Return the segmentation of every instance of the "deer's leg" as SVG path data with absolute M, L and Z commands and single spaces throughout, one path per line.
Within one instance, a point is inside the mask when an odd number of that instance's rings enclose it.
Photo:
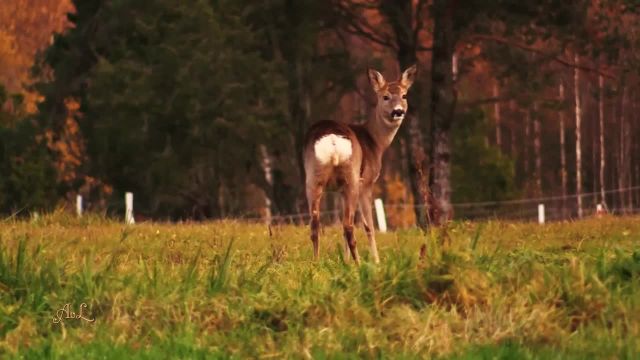
M 305 187 L 310 216 L 310 237 L 313 244 L 314 260 L 319 260 L 319 237 L 320 215 L 320 205 L 323 192 L 330 175 L 330 169 L 319 167 L 315 161 L 305 158 Z
M 311 219 L 310 222 L 311 238 L 312 244 L 313 242 L 314 259 L 317 260 L 319 259 L 319 228 L 320 202 L 322 197 L 323 191 L 323 186 L 318 184 L 312 185 L 307 185 L 307 198 L 309 206 L 309 210 Z
M 348 246 L 353 259 L 359 265 L 359 256 L 357 251 L 355 235 L 354 234 L 354 218 L 357 205 L 358 195 L 358 181 L 356 176 L 355 181 L 348 181 L 343 190 L 344 208 L 343 227 L 345 240 Z
M 372 193 L 371 189 L 362 189 L 360 196 L 360 206 L 362 219 L 364 227 L 367 237 L 369 241 L 370 249 L 374 263 L 379 264 L 379 257 L 375 238 L 373 218 L 372 200 Z

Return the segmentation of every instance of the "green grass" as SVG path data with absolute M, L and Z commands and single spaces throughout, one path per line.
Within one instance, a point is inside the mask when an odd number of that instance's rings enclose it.
M 367 240 L 360 228 L 356 234 L 364 260 L 361 266 L 342 262 L 340 227 L 325 227 L 321 239 L 321 261 L 313 262 L 307 227 L 275 227 L 271 237 L 266 226 L 229 221 L 200 224 L 140 224 L 130 227 L 98 217 L 75 218 L 58 213 L 31 222 L 10 220 L 0 223 L 0 358 L 110 359 L 213 358 L 315 358 L 562 359 L 605 358 L 634 359 L 640 356 L 640 218 L 611 218 L 545 225 L 492 222 L 480 223 L 454 223 L 446 230 L 425 235 L 414 229 L 377 235 L 382 262 L 378 267 L 368 262 Z M 68 302 L 76 312 L 82 302 L 88 304 L 87 316 L 96 320 L 67 319 L 61 324 L 52 323 L 57 311 Z M 426 245 L 426 257 L 419 259 L 420 246 Z

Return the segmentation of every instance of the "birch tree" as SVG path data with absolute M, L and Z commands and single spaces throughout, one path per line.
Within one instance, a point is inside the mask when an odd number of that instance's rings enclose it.
M 583 218 L 582 185 L 582 163 L 581 140 L 581 133 L 582 113 L 580 91 L 580 71 L 578 67 L 579 65 L 579 55 L 574 55 L 574 62 L 576 66 L 574 69 L 574 89 L 575 121 L 576 125 L 575 130 L 576 146 L 575 144 L 576 164 L 576 187 L 577 209 L 579 218 Z

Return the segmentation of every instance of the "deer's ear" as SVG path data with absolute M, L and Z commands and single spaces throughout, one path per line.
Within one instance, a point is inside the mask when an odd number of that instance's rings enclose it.
M 416 77 L 417 72 L 417 68 L 416 64 L 415 64 L 405 70 L 402 74 L 402 76 L 400 81 L 401 85 L 407 89 L 410 88 L 414 81 Z
M 368 69 L 368 77 L 371 84 L 373 88 L 376 93 L 380 91 L 386 84 L 386 82 L 382 74 L 377 71 L 372 69 Z

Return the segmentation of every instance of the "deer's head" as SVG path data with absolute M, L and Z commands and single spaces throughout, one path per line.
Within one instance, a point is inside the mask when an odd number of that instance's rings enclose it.
M 369 68 L 368 73 L 369 80 L 377 96 L 376 118 L 381 119 L 385 122 L 385 125 L 396 127 L 400 125 L 408 110 L 407 92 L 415 80 L 417 69 L 415 64 L 404 71 L 398 81 L 392 82 L 386 82 L 382 74 L 375 70 Z

